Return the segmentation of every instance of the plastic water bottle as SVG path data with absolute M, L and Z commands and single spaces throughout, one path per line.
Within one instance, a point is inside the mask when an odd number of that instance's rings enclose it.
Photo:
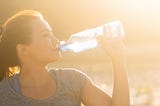
M 100 36 L 104 36 L 104 38 L 114 38 L 119 37 L 124 38 L 124 31 L 122 23 L 119 21 L 113 21 L 111 22 L 110 22 L 101 26 L 95 28 L 87 29 L 85 30 L 71 35 L 69 39 L 68 38 L 67 42 L 63 41 L 60 42 L 60 50 L 63 51 L 67 51 L 69 50 L 75 52 L 81 52 L 89 49 L 96 48 L 98 45 L 97 37 Z

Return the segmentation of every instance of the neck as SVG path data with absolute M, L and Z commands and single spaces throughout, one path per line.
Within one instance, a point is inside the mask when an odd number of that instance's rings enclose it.
M 31 64 L 29 65 L 22 65 L 19 76 L 20 83 L 23 85 L 28 86 L 39 86 L 44 85 L 52 79 L 47 70 L 45 66 L 46 65 L 35 65 Z

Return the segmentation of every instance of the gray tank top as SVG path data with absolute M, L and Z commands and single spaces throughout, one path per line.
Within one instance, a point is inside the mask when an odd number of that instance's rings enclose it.
M 81 106 L 81 92 L 86 80 L 87 76 L 87 75 L 79 71 L 80 70 L 71 69 L 67 68 L 69 69 L 53 69 L 49 71 L 55 80 L 57 85 L 57 89 L 56 93 L 52 96 L 46 99 L 41 100 L 37 100 L 29 97 L 27 97 L 21 94 L 20 88 L 18 80 L 18 75 L 13 76 L 15 77 L 3 79 L 0 83 L 0 106 Z M 9 83 L 9 80 L 12 80 L 12 84 Z

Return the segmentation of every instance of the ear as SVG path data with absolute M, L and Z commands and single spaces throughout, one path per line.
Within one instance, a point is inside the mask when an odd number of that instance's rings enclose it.
M 27 56 L 28 54 L 28 47 L 26 45 L 22 44 L 17 44 L 16 48 L 17 50 L 17 54 L 23 56 Z

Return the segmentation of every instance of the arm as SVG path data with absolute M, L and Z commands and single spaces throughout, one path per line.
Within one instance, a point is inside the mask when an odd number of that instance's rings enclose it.
M 129 106 L 130 104 L 129 93 L 129 89 L 127 77 L 126 68 L 125 57 L 123 51 L 123 44 L 122 40 L 118 38 L 116 40 L 115 38 L 107 41 L 101 39 L 100 41 L 105 52 L 109 55 L 110 55 L 112 61 L 113 67 L 114 84 L 113 89 L 112 97 L 111 97 L 107 94 L 94 85 L 90 80 L 86 80 L 85 86 L 82 92 L 82 99 L 83 103 L 87 106 Z M 110 46 L 105 46 L 108 45 Z

